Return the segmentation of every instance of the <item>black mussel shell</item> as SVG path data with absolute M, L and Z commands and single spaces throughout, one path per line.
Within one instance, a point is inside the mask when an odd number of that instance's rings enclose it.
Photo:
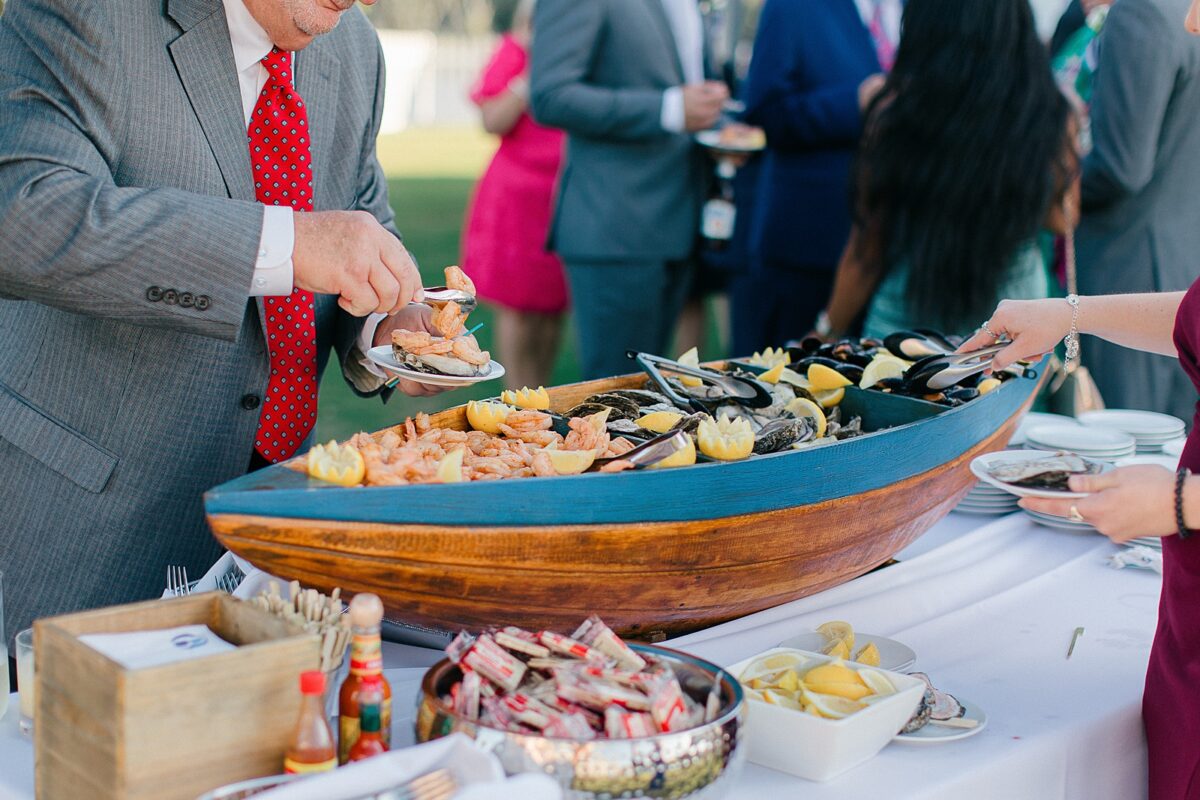
M 840 361 L 835 358 L 823 356 L 812 356 L 801 360 L 797 365 L 796 370 L 804 375 L 812 364 L 820 364 L 835 370 L 856 385 L 861 382 L 863 376 L 864 368 L 856 364 Z
M 873 354 L 864 350 L 858 342 L 851 340 L 841 340 L 833 346 L 830 355 L 835 360 L 856 365 L 864 368 L 869 364 Z
M 815 430 L 808 417 L 789 419 L 777 419 L 766 424 L 757 432 L 753 452 L 760 455 L 782 451 L 794 444 L 809 441 L 815 438 Z
M 586 398 L 584 404 L 600 404 L 621 412 L 623 416 L 634 418 L 641 416 L 641 406 L 632 400 L 612 393 L 599 393 Z
M 604 393 L 605 395 L 625 398 L 635 403 L 640 407 L 645 407 L 660 404 L 666 404 L 670 405 L 670 400 L 664 395 L 655 391 L 632 389 L 624 389 L 622 390 L 613 390 Z
M 906 385 L 905 380 L 901 377 L 892 377 L 882 379 L 872 386 L 872 389 L 888 393 L 895 393 L 900 394 L 904 393 Z
M 977 388 L 960 386 L 947 389 L 944 393 L 948 399 L 955 402 L 964 403 L 975 399 L 979 397 L 980 393 Z

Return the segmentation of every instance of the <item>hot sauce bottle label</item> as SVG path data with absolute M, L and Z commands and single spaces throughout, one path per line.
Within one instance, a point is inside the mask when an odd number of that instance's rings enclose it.
M 382 674 L 382 661 L 381 640 L 378 634 L 372 635 L 355 635 L 352 639 L 350 655 L 350 668 L 351 674 L 362 676 L 377 675 Z
M 360 719 L 356 716 L 341 715 L 339 719 L 339 754 L 338 761 L 343 764 L 347 762 L 350 750 L 359 737 L 360 731 Z M 385 698 L 381 705 L 381 739 L 391 748 L 391 729 L 392 707 L 391 698 Z
M 298 762 L 289 758 L 285 758 L 284 765 L 285 774 L 303 774 L 327 772 L 336 768 L 338 763 L 336 757 L 323 762 L 312 763 Z

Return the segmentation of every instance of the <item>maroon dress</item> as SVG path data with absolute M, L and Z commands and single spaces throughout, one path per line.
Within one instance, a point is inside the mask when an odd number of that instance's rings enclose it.
M 1149 751 L 1150 800 L 1200 800 L 1200 531 L 1185 540 L 1173 535 L 1163 539 L 1164 571 L 1157 630 L 1148 668 L 1143 706 Z M 1200 392 L 1200 284 L 1199 280 L 1187 293 L 1177 315 L 1174 337 L 1182 366 Z M 1200 474 L 1200 412 L 1199 406 L 1180 464 Z

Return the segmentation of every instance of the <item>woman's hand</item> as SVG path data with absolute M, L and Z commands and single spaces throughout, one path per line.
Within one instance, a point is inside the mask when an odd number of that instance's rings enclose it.
M 1013 342 L 993 359 L 992 371 L 999 371 L 1018 361 L 1037 360 L 1052 349 L 1071 331 L 1072 307 L 1063 299 L 1054 298 L 1038 300 L 1003 300 L 993 314 L 976 333 L 959 348 L 960 353 L 992 346 L 1000 338 L 1009 338 Z
M 1023 498 L 1019 505 L 1030 510 L 1070 518 L 1074 509 L 1077 515 L 1115 542 L 1121 543 L 1144 536 L 1165 537 L 1177 532 L 1174 508 L 1175 477 L 1172 472 L 1160 466 L 1140 465 L 1115 469 L 1107 474 L 1088 476 L 1075 476 L 1070 479 L 1070 489 L 1075 492 L 1089 492 L 1088 497 L 1056 499 Z

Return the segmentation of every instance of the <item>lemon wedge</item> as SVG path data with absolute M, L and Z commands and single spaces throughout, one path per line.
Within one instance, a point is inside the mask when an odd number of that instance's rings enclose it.
M 335 441 L 331 441 L 326 445 L 316 445 L 309 452 L 307 458 L 307 470 L 311 477 L 342 486 L 355 486 L 361 484 L 366 472 L 365 462 L 360 452 L 350 444 L 340 445 Z
M 596 433 L 603 433 L 606 429 L 607 421 L 612 409 L 607 407 L 602 411 L 586 416 L 585 419 Z
M 811 364 L 807 371 L 807 378 L 814 392 L 830 391 L 852 385 L 851 381 L 833 368 L 820 364 Z
M 864 708 L 864 704 L 858 702 L 852 699 L 813 691 L 803 690 L 802 695 L 803 702 L 810 711 L 815 710 L 820 716 L 830 719 L 842 719 Z
M 699 358 L 697 348 L 693 347 L 677 358 L 676 361 L 681 365 L 699 368 Z M 679 380 L 684 386 L 691 387 L 698 387 L 703 385 L 703 381 L 698 378 L 690 376 L 680 375 Z
M 810 690 L 815 693 L 837 696 L 857 701 L 873 692 L 855 670 L 849 668 L 839 661 L 835 661 L 810 669 L 804 677 L 804 685 Z
M 500 397 L 501 402 L 509 404 L 525 410 L 550 410 L 550 398 L 547 390 L 540 386 L 535 390 L 525 387 L 517 391 L 509 390 L 503 391 Z
M 636 420 L 636 424 L 640 427 L 649 431 L 660 434 L 665 433 L 673 428 L 679 421 L 683 419 L 683 415 L 678 413 L 667 411 L 656 411 L 645 415 Z
M 816 391 L 812 394 L 823 408 L 832 408 L 840 404 L 844 398 L 845 392 L 845 387 L 824 391 Z
M 1001 380 L 994 378 L 988 378 L 979 382 L 977 388 L 981 395 L 987 394 L 996 389 L 1001 385 Z
M 850 658 L 851 651 L 845 640 L 840 639 L 825 648 L 824 653 L 838 659 L 846 660 Z
M 791 669 L 799 666 L 805 663 L 806 659 L 797 653 L 775 653 L 765 657 L 756 662 L 753 666 L 771 670 Z
M 748 359 L 747 363 L 757 366 L 767 368 L 773 367 L 780 364 L 786 365 L 791 363 L 791 357 L 787 350 L 783 348 L 773 348 L 769 347 L 760 352 L 756 352 Z
M 710 418 L 702 419 L 697 430 L 697 438 L 701 452 L 710 457 L 724 461 L 730 461 L 744 459 L 752 453 L 755 442 L 755 436 L 747 420 L 740 417 L 722 417 L 715 421 Z
M 873 642 L 863 647 L 858 653 L 854 660 L 859 663 L 864 665 L 876 667 L 880 666 L 881 657 L 878 649 Z
M 696 463 L 696 448 L 694 442 L 689 435 L 686 447 L 678 451 L 666 459 L 650 466 L 649 469 L 679 467 L 692 465 Z
M 467 420 L 473 429 L 479 431 L 493 435 L 497 435 L 501 432 L 499 426 L 503 424 L 512 410 L 511 406 L 491 401 L 468 401 L 466 411 Z
M 859 384 L 860 388 L 867 389 L 886 379 L 898 378 L 903 377 L 907 369 L 906 363 L 897 358 L 882 356 L 877 356 L 865 368 Z
M 872 691 L 875 696 L 884 696 L 893 694 L 897 691 L 889 678 L 881 672 L 873 669 L 863 669 L 858 672 L 864 682 Z
M 791 401 L 785 406 L 785 410 L 797 417 L 806 417 L 811 419 L 814 424 L 816 434 L 815 438 L 820 438 L 825 435 L 827 428 L 827 418 L 822 408 L 807 398 L 797 397 Z
M 804 707 L 794 694 L 783 690 L 775 689 L 761 690 L 760 694 L 767 703 L 790 709 L 796 711 L 803 711 Z
M 552 465 L 558 475 L 574 475 L 583 473 L 591 466 L 596 457 L 596 450 L 571 451 L 552 449 L 548 449 L 544 451 L 549 457 Z
M 780 380 L 785 367 L 784 363 L 781 362 L 767 371 L 758 375 L 758 379 L 771 385 L 777 384 Z
M 452 483 L 463 482 L 462 466 L 464 451 L 461 447 L 446 454 L 439 463 L 436 474 L 437 480 L 442 483 Z
M 842 621 L 831 621 L 818 626 L 816 630 L 820 634 L 830 643 L 840 640 L 846 641 L 848 648 L 853 650 L 855 642 L 855 636 L 853 628 L 850 623 Z

